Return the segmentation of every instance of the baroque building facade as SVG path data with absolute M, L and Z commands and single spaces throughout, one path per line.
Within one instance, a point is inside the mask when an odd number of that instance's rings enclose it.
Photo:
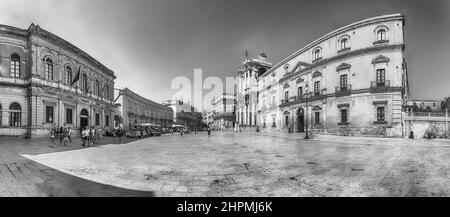
M 138 125 L 147 123 L 158 124 L 164 127 L 170 127 L 173 123 L 173 110 L 169 107 L 155 102 L 151 100 L 145 98 L 135 93 L 127 88 L 123 88 L 125 89 L 120 90 L 117 96 L 116 103 L 119 108 L 123 122 L 123 127 L 126 129 L 132 129 Z
M 223 93 L 223 94 L 213 99 L 212 104 L 213 105 L 212 116 L 213 121 L 211 125 L 212 128 L 216 130 L 223 130 L 227 128 L 234 128 L 236 117 L 235 112 L 236 114 L 236 99 L 235 94 L 231 93 Z
M 253 81 L 239 71 L 241 83 L 254 82 L 257 90 L 255 100 L 257 105 L 255 111 L 257 115 L 256 126 L 260 127 L 262 131 L 277 131 L 290 129 L 294 132 L 304 132 L 310 130 L 315 133 L 341 135 L 374 135 L 392 137 L 400 137 L 405 135 L 402 108 L 409 96 L 405 51 L 404 30 L 405 21 L 404 16 L 397 14 L 376 17 L 362 20 L 335 30 L 321 37 L 297 51 L 258 76 Z M 238 102 L 238 107 L 246 107 L 246 100 Z M 240 88 L 241 94 L 247 93 Z
M 0 25 L 0 135 L 19 136 L 28 138 L 48 136 L 51 128 L 65 126 L 74 129 L 73 134 L 78 133 L 78 129 L 85 126 L 98 126 L 104 128 L 112 127 L 114 114 L 113 93 L 115 76 L 114 72 L 74 45 L 32 23 L 28 29 L 22 29 L 10 26 Z
M 188 102 L 184 102 L 183 100 L 178 100 L 175 99 L 171 100 L 163 100 L 162 104 L 169 107 L 173 110 L 173 120 L 174 124 L 181 125 L 182 125 L 192 130 L 198 129 L 197 130 L 204 128 L 203 116 L 203 113 L 199 112 L 198 109 L 193 106 Z

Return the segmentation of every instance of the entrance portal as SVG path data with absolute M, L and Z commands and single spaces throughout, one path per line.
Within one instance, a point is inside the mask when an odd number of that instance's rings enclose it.
M 80 129 L 84 129 L 87 125 L 88 127 L 89 122 L 88 121 L 88 115 L 89 115 L 87 110 L 85 109 L 83 109 L 80 114 Z
M 299 108 L 297 111 L 297 131 L 300 132 L 305 132 L 304 116 L 304 112 L 303 108 Z

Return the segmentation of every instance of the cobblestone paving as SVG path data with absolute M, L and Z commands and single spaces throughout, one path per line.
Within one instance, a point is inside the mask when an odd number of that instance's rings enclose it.
M 37 155 L 27 155 L 26 157 L 40 163 L 64 172 L 97 182 L 132 189 L 155 192 L 156 196 L 450 196 L 450 181 L 449 173 L 450 141 L 436 141 L 397 139 L 358 138 L 327 136 L 321 136 L 310 141 L 303 140 L 301 135 L 291 135 L 244 133 L 224 133 L 214 132 L 210 138 L 205 134 L 180 136 L 175 135 L 151 138 L 120 145 L 109 145 L 93 148 Z

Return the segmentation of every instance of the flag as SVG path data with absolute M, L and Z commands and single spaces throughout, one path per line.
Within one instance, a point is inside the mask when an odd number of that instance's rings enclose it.
M 79 79 L 80 77 L 80 71 L 81 67 L 79 67 L 78 71 L 74 79 L 71 84 L 71 88 Z

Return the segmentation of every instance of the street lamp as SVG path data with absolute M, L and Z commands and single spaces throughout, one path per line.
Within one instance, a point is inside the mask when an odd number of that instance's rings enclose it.
M 309 85 L 307 83 L 305 86 L 305 92 L 304 97 L 305 95 L 306 106 L 305 110 L 306 128 L 305 132 L 306 134 L 304 138 L 305 139 L 310 139 L 309 135 L 308 126 L 309 122 L 308 124 L 308 99 L 310 95 L 309 89 Z

